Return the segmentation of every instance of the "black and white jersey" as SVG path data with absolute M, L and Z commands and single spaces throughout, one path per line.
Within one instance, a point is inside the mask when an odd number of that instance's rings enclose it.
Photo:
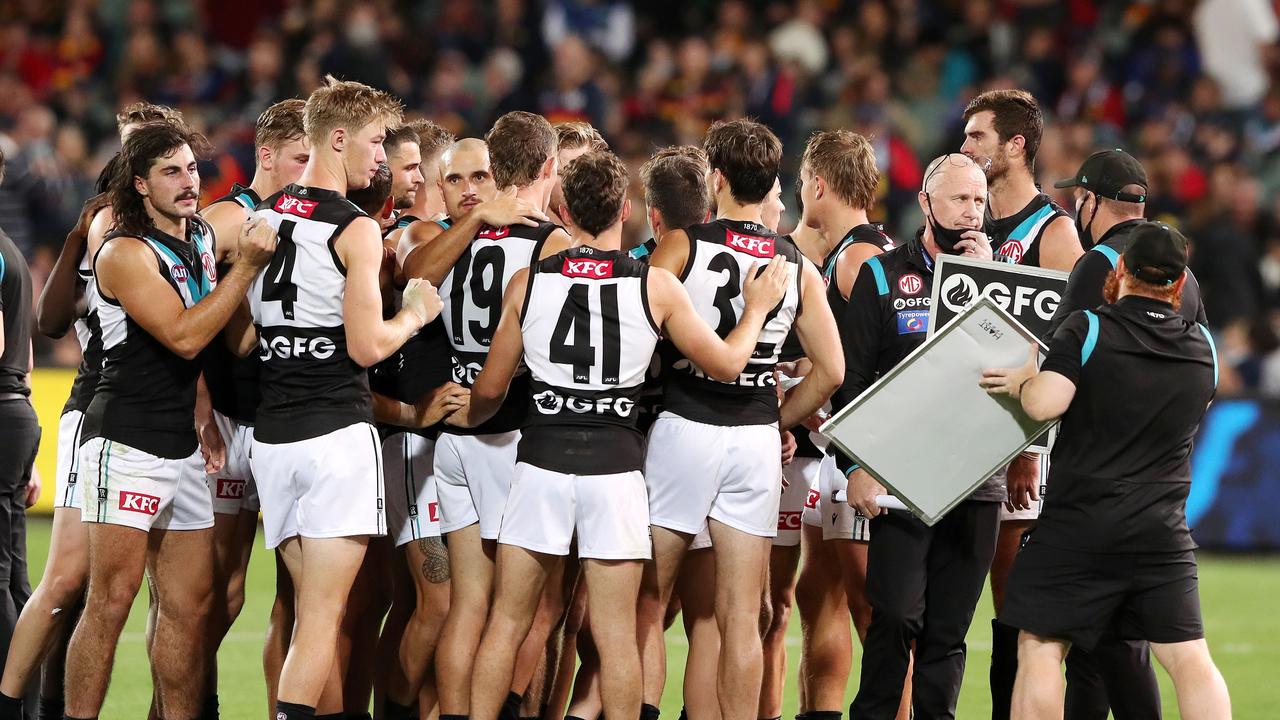
M 102 370 L 96 390 L 86 410 L 81 442 L 103 437 L 162 458 L 179 459 L 189 457 L 198 445 L 193 423 L 197 379 L 200 373 L 200 362 L 179 357 L 138 325 L 117 301 L 98 292 L 94 297 L 103 348 Z M 188 238 L 180 240 L 154 229 L 142 240 L 156 256 L 158 270 L 181 299 L 184 307 L 191 308 L 216 287 L 213 229 L 198 216 L 188 222 Z M 122 236 L 114 232 L 106 237 L 102 247 Z
M 642 468 L 645 441 L 637 428 L 638 401 L 660 332 L 651 315 L 647 290 L 648 266 L 621 251 L 603 251 L 582 245 L 537 262 L 531 269 L 521 320 L 525 362 L 531 374 L 529 412 L 518 449 L 518 460 L 545 469 L 574 474 L 614 474 Z
M 292 184 L 260 203 L 256 213 L 277 230 L 278 244 L 270 264 L 254 281 L 248 294 L 259 341 L 261 399 L 255 421 L 255 440 L 273 444 L 293 442 L 320 436 L 355 423 L 374 421 L 366 371 L 348 356 L 344 320 L 345 268 L 335 252 L 335 241 L 345 228 L 364 213 L 337 191 Z
M 91 259 L 86 251 L 77 268 L 79 280 L 83 284 L 86 314 L 74 322 L 74 330 L 81 349 L 82 357 L 68 398 L 62 410 L 64 414 L 72 410 L 85 411 L 91 401 L 100 377 L 103 354 L 102 336 L 97 309 L 97 287 L 94 279 Z
M 259 360 L 257 353 L 252 353 L 242 358 L 238 357 L 228 348 L 226 343 L 218 339 L 207 347 L 204 354 L 204 376 L 212 408 L 221 414 L 240 423 L 253 424 L 260 399 Z M 261 200 L 252 188 L 235 184 L 228 194 L 211 203 L 209 207 L 221 203 L 230 202 L 240 206 L 248 215 L 252 215 Z M 218 265 L 219 278 L 231 270 L 229 262 Z
M 693 421 L 722 426 L 775 423 L 779 418 L 774 368 L 783 344 L 800 310 L 802 257 L 796 246 L 759 224 L 723 219 L 688 227 L 689 256 L 680 277 L 698 314 L 723 338 L 735 328 L 746 306 L 741 287 L 746 273 L 754 263 L 762 268 L 776 255 L 783 255 L 794 278 L 782 301 L 768 315 L 750 360 L 736 382 L 721 384 L 668 344 L 664 346 L 665 409 Z
M 559 227 L 551 223 L 541 223 L 537 226 L 482 227 L 445 277 L 439 289 L 443 303 L 442 313 L 453 357 L 453 381 L 470 388 L 482 368 L 501 315 L 504 290 L 514 274 L 536 262 L 547 237 Z M 526 410 L 525 391 L 528 377 L 522 372 L 513 381 L 507 400 L 495 416 L 480 426 L 469 430 L 447 427 L 446 432 L 458 434 L 493 434 L 519 429 L 523 424 Z

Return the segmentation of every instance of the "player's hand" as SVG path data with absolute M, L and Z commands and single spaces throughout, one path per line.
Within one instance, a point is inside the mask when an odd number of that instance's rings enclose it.
M 781 463 L 785 466 L 792 463 L 798 449 L 798 444 L 796 439 L 790 431 L 782 431 L 781 436 L 782 442 Z
M 1039 347 L 1033 342 L 1029 348 L 1029 355 L 1028 360 L 1023 366 L 1016 368 L 990 368 L 984 369 L 979 383 L 990 395 L 1006 394 L 1015 399 L 1020 399 L 1024 383 L 1038 373 L 1038 362 Z
M 788 264 L 781 255 L 776 255 L 762 270 L 754 263 L 747 272 L 743 285 L 743 292 L 746 308 L 763 312 L 768 312 L 782 300 L 791 281 L 791 276 Z
M 33 467 L 30 479 L 24 490 L 24 508 L 30 508 L 34 506 L 40 497 L 42 486 L 41 476 L 37 470 Z
M 849 474 L 846 487 L 847 501 L 850 506 L 865 517 L 872 518 L 887 512 L 887 509 L 880 508 L 875 497 L 888 494 L 885 488 L 868 473 L 860 467 Z
M 269 263 L 274 253 L 277 243 L 277 233 L 268 223 L 255 215 L 242 224 L 237 246 L 239 252 L 236 263 L 245 263 L 252 268 L 260 269 Z
M 415 404 L 417 426 L 421 428 L 435 425 L 459 409 L 467 407 L 471 391 L 454 382 L 449 382 L 436 388 Z
M 435 320 L 444 305 L 437 290 L 430 282 L 420 278 L 413 278 L 408 281 L 402 294 L 402 307 L 412 312 L 419 318 L 421 326 Z
M 470 421 L 469 415 L 470 399 L 469 393 L 464 405 L 445 417 L 443 421 L 446 425 L 462 428 L 471 428 L 476 425 Z
M 478 204 L 473 211 L 477 213 L 481 222 L 493 227 L 516 225 L 536 226 L 539 222 L 548 221 L 548 217 L 542 210 L 526 200 L 517 197 L 514 188 L 508 188 L 498 193 L 493 199 Z
M 225 443 L 215 422 L 211 421 L 199 423 L 197 428 L 200 452 L 205 462 L 205 473 L 214 474 L 218 472 L 224 467 L 226 459 L 226 450 Z
M 961 235 L 962 239 L 956 243 L 956 249 L 961 251 L 961 255 L 989 261 L 994 257 L 992 249 L 986 234 L 978 230 L 969 230 Z
M 1005 504 L 1007 511 L 1031 509 L 1033 502 L 1040 501 L 1039 488 L 1039 476 L 1040 464 L 1038 456 L 1024 453 L 1013 459 L 1007 469 L 1007 487 L 1008 499 Z
M 68 240 L 78 243 L 85 242 L 93 219 L 100 210 L 110 204 L 109 196 L 104 192 L 89 199 L 84 203 L 76 224 L 68 235 Z
M 830 414 L 821 409 L 802 422 L 804 427 L 813 432 L 819 432 L 821 425 L 829 419 Z

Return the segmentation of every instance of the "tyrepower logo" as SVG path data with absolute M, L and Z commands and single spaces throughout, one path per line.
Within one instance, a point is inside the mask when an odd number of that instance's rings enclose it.
M 801 511 L 789 511 L 787 512 L 779 512 L 777 530 L 797 530 L 801 529 Z
M 277 201 L 274 207 L 275 210 L 282 213 L 295 215 L 305 218 L 310 218 L 315 208 L 318 204 L 318 201 L 309 201 L 289 195 L 283 193 Z
M 562 268 L 562 274 L 569 277 L 573 277 L 593 279 L 604 279 L 613 277 L 613 262 L 609 260 L 574 259 L 566 258 Z
M 226 479 L 217 479 L 216 496 L 219 499 L 236 500 L 243 499 L 246 485 L 246 480 Z
M 477 234 L 476 238 L 496 240 L 507 237 L 510 233 L 510 228 L 505 226 L 501 227 L 493 227 L 485 225 Z
M 151 495 L 126 491 L 119 494 L 119 509 L 121 510 L 140 513 L 153 516 L 156 515 L 159 509 L 159 498 Z
M 740 234 L 730 230 L 726 230 L 725 244 L 732 249 L 762 258 L 772 258 L 775 253 L 775 244 L 773 238 L 761 237 Z

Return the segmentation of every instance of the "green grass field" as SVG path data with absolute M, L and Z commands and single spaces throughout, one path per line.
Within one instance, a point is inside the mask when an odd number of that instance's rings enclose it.
M 1236 718 L 1270 718 L 1280 709 L 1280 685 L 1273 676 L 1280 667 L 1280 615 L 1275 612 L 1275 598 L 1280 597 L 1280 556 L 1256 557 L 1207 555 L 1200 558 L 1202 600 L 1208 636 L 1215 658 L 1230 687 Z M 272 598 L 274 564 L 259 544 L 252 560 L 245 609 L 219 652 L 221 717 L 235 720 L 267 717 L 261 662 L 262 638 Z M 145 588 L 138 600 L 121 641 L 112 684 L 102 718 L 145 718 L 150 698 L 150 677 L 144 650 Z M 990 600 L 984 596 L 970 634 L 968 664 L 958 712 L 960 718 L 989 718 L 987 675 L 990 647 L 989 628 Z M 686 646 L 683 635 L 674 629 L 668 636 L 670 680 L 662 708 L 664 717 L 675 718 L 681 705 L 679 690 Z M 33 518 L 29 528 L 29 552 L 33 587 L 43 570 L 51 524 L 45 519 Z M 794 668 L 800 645 L 798 620 L 793 620 L 789 639 L 792 667 L 782 716 L 789 719 L 796 711 Z M 1166 718 L 1178 717 L 1172 689 L 1166 676 L 1160 671 Z M 849 698 L 856 687 L 856 656 Z

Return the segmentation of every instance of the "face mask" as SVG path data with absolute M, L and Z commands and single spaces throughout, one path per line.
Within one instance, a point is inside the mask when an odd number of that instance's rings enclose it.
M 927 218 L 934 240 L 940 251 L 946 254 L 959 254 L 956 250 L 956 246 L 963 238 L 964 233 L 969 232 L 973 228 L 944 228 L 936 221 L 929 196 L 925 195 L 929 210 L 929 214 Z
M 1084 202 L 1082 201 L 1080 208 L 1077 212 L 1074 222 L 1077 232 L 1079 238 L 1083 247 L 1087 249 L 1092 247 L 1095 243 L 1091 235 L 1091 227 L 1096 217 L 1097 210 L 1095 201 L 1095 210 L 1090 220 L 1087 225 L 1083 224 L 1081 220 L 1084 209 L 1084 204 L 1087 200 L 1087 196 Z

